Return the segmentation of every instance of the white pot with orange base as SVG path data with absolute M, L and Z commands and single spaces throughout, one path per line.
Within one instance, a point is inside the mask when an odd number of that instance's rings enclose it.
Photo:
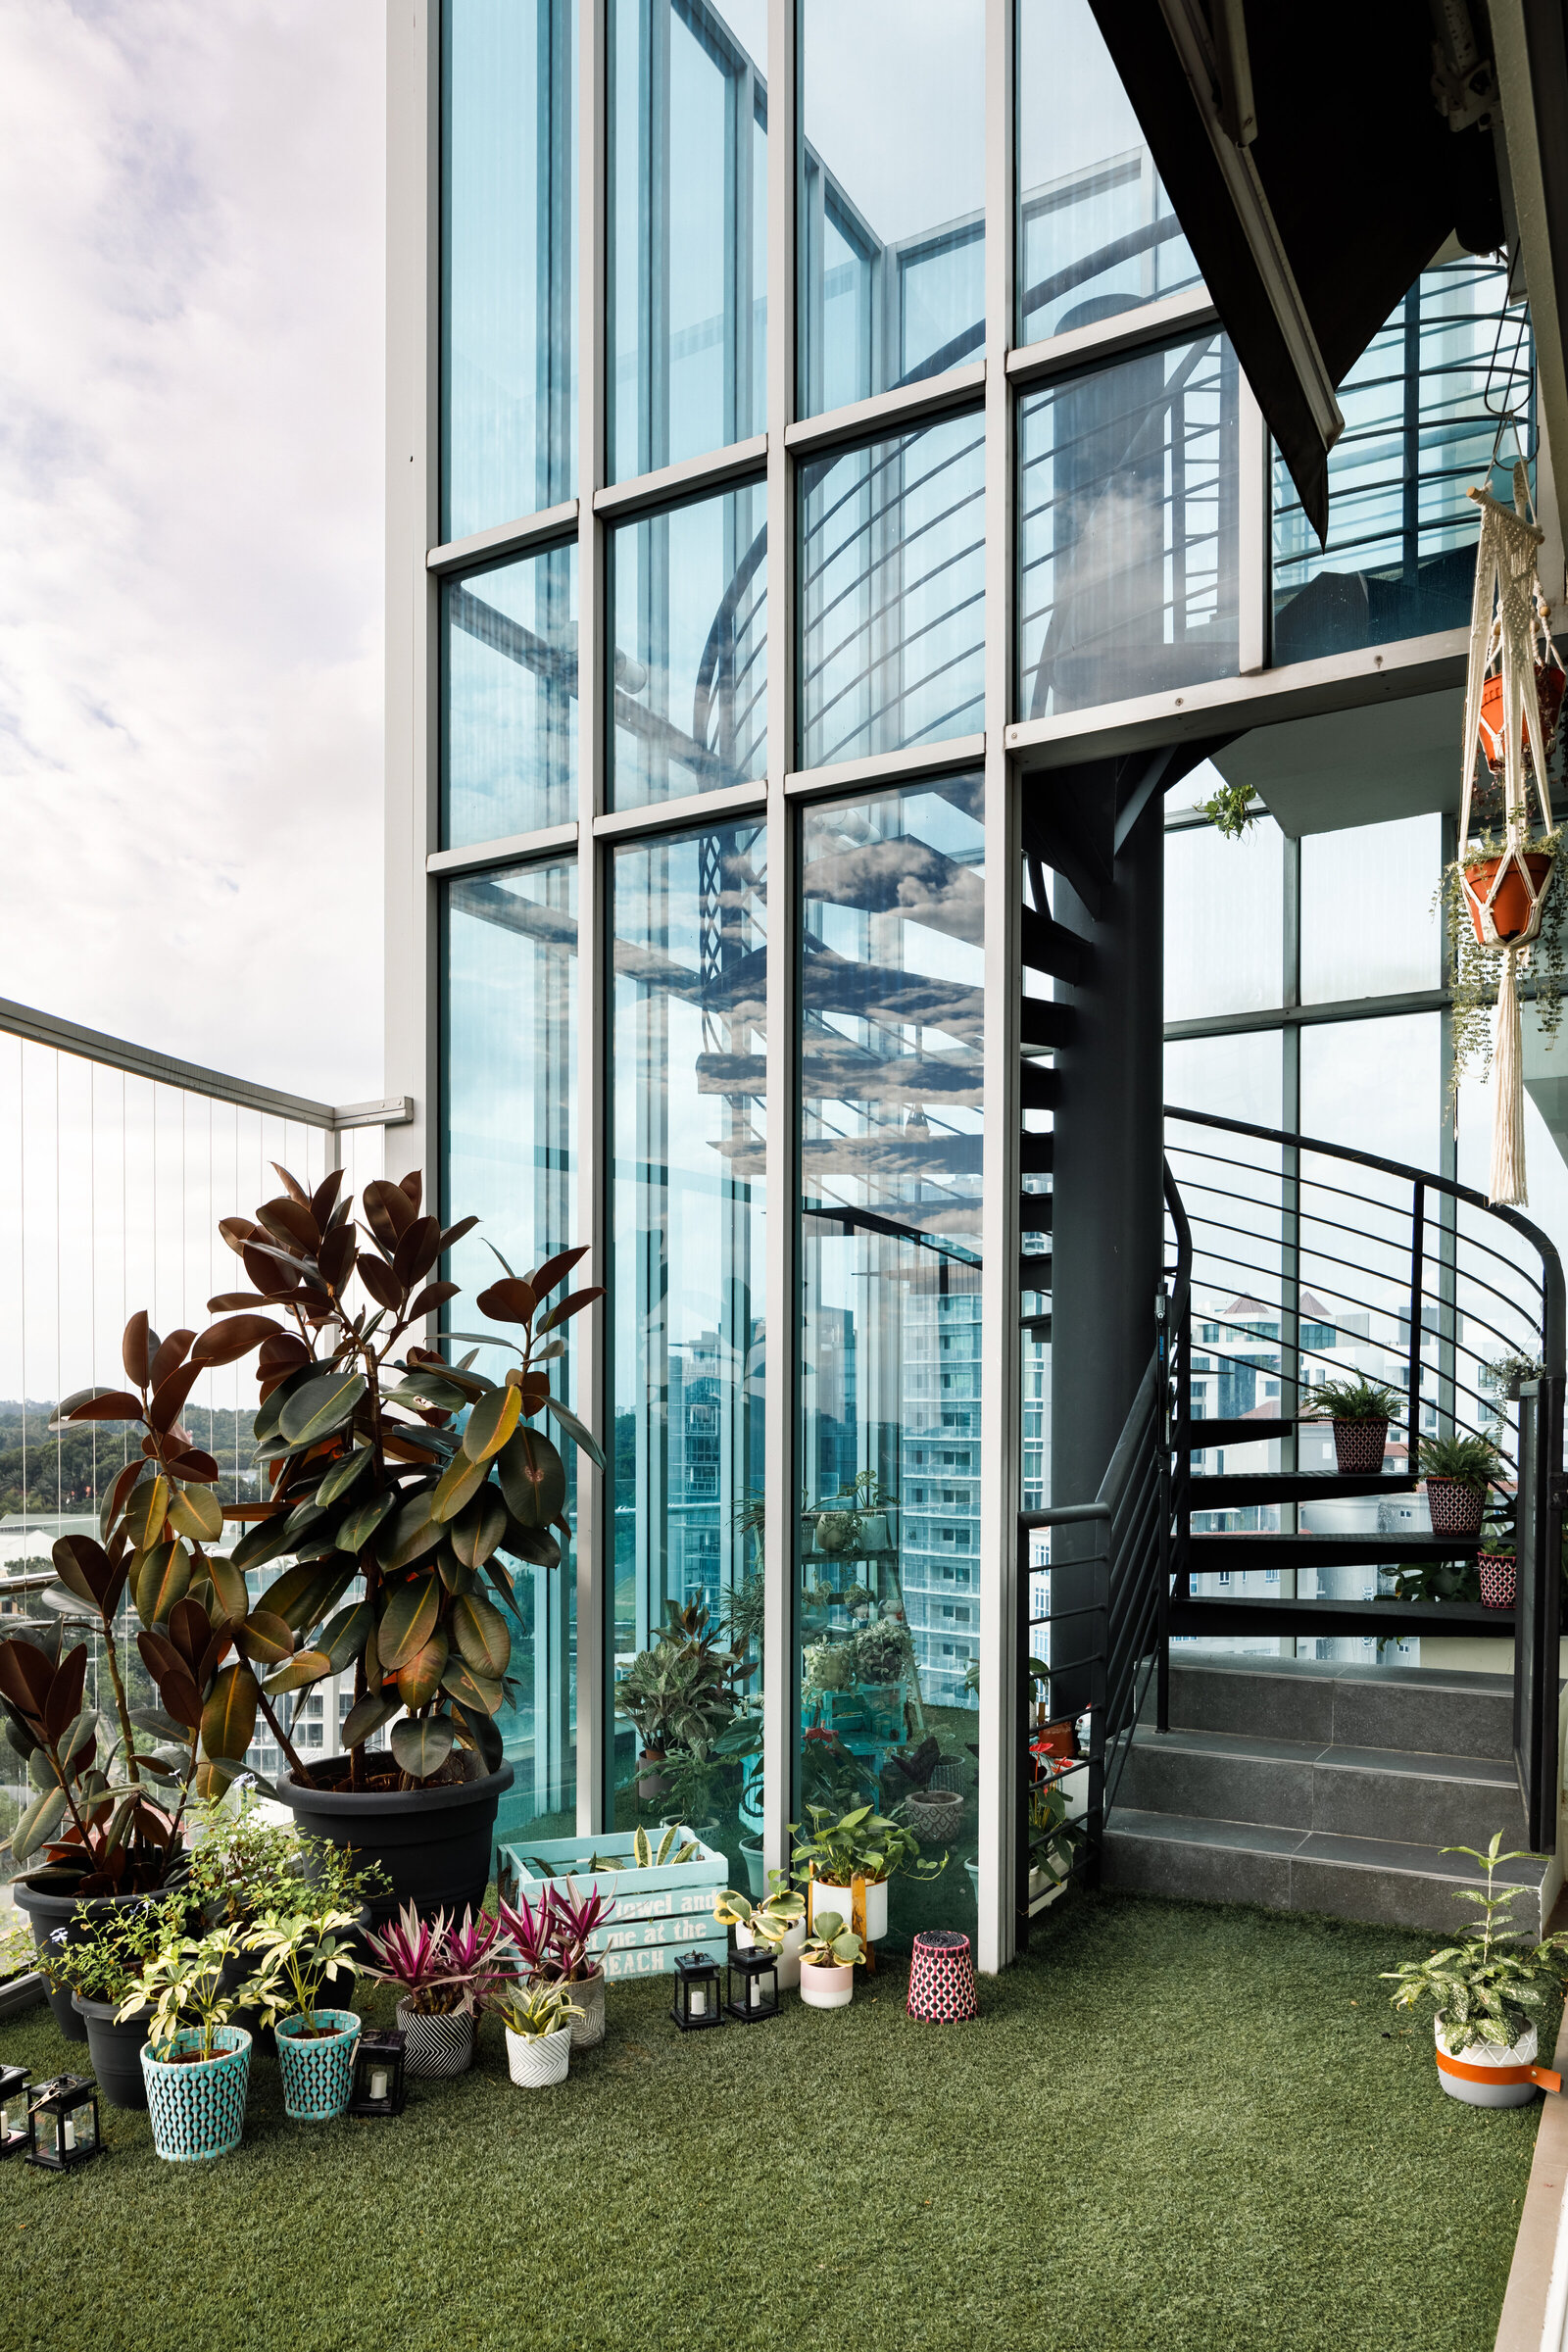
M 1505 2047 L 1474 2042 L 1459 2055 L 1448 2051 L 1444 2017 L 1434 2020 L 1438 2071 L 1442 2086 L 1447 2094 L 1466 2103 L 1486 2107 L 1511 2107 L 1526 2104 L 1539 2088 L 1555 2092 L 1561 2090 L 1561 2075 L 1537 2064 L 1538 2034 L 1532 2026 L 1518 2041 Z

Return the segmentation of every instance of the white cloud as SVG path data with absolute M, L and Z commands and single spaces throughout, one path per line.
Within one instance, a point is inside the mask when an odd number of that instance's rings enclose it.
M 0 777 L 5 871 L 0 919 L 0 993 L 190 1058 L 323 1099 L 356 1100 L 380 1091 L 383 15 L 377 0 L 0 0 Z

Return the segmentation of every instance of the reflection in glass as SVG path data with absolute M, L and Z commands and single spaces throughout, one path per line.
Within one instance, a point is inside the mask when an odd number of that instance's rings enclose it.
M 1339 832 L 1304 834 L 1301 840 L 1301 1002 L 1321 1004 L 1440 985 L 1440 923 L 1434 904 L 1442 869 L 1442 819 L 1430 814 Z
M 974 360 L 984 338 L 984 0 L 803 0 L 803 148 L 800 183 L 801 415 L 811 416 Z
M 1209 822 L 1168 825 L 1165 836 L 1165 1016 L 1168 1021 L 1280 1005 L 1283 1001 L 1282 935 L 1284 870 L 1283 838 L 1272 818 L 1262 817 L 1239 840 L 1226 839 Z M 1183 785 L 1180 798 L 1196 805 L 1217 788 L 1221 779 L 1205 765 Z
M 462 1309 L 496 1277 L 495 1248 L 520 1275 L 572 1241 L 575 1192 L 573 1158 L 576 1094 L 576 869 L 570 862 L 512 869 L 451 882 L 445 894 L 445 988 L 443 993 L 444 1152 L 440 1191 L 444 1217 L 477 1214 L 482 1224 L 453 1249 L 452 1278 L 463 1286 Z M 567 1836 L 575 1827 L 575 1572 L 570 1554 L 558 1568 L 511 1563 L 521 1622 L 512 1621 L 512 1676 L 522 1685 L 518 1702 L 497 1718 L 516 1780 L 503 1801 L 497 1835 Z M 552 1385 L 564 1400 L 574 1400 L 570 1324 L 566 1326 L 567 1352 L 552 1366 Z M 499 1379 L 513 1358 L 499 1348 L 481 1353 L 480 1366 Z M 575 1454 L 567 1446 L 568 1516 L 575 1521 Z
M 613 1105 L 612 1338 L 614 1548 L 613 1646 L 617 1684 L 648 1673 L 636 1661 L 658 1645 L 668 1608 L 701 1609 L 718 1649 L 739 1652 L 751 1671 L 723 1678 L 737 1704 L 717 1735 L 727 1742 L 716 1759 L 657 1715 L 616 1715 L 614 1757 L 617 1826 L 677 1814 L 729 1856 L 731 1884 L 760 1893 L 760 1719 L 765 1119 L 765 832 L 754 822 L 623 848 L 612 867 L 613 992 L 610 1086 Z
M 575 542 L 442 583 L 441 649 L 443 679 L 443 847 L 465 846 L 569 821 L 576 815 L 577 551 Z
M 575 0 L 446 0 L 442 10 L 442 100 L 441 538 L 447 541 L 543 510 L 572 495 L 576 482 Z
M 1018 0 L 1019 207 L 1018 339 L 1025 344 L 1085 325 L 1199 283 L 1199 273 L 1087 0 Z
M 1527 438 L 1533 433 L 1533 351 L 1526 313 L 1503 311 L 1506 270 L 1471 256 L 1424 273 L 1338 388 L 1347 426 L 1329 456 L 1330 511 L 1328 544 L 1321 550 L 1281 460 L 1274 459 L 1274 660 L 1280 663 L 1466 625 L 1471 612 L 1476 523 L 1466 489 L 1486 472 L 1501 412 L 1512 405 Z M 1500 474 L 1494 488 L 1511 506 L 1511 484 Z M 1515 446 L 1506 437 L 1502 457 L 1511 467 Z
M 984 423 L 980 415 L 966 415 L 810 462 L 802 466 L 804 662 L 802 682 L 803 766 L 812 767 L 979 731 L 983 724 L 984 583 Z
M 1229 343 L 1218 333 L 1054 385 L 1024 399 L 1019 412 L 1021 488 L 1020 709 L 1027 718 L 1083 709 L 1233 673 L 1238 663 L 1237 368 Z
M 610 538 L 610 607 L 614 616 L 611 799 L 617 809 L 645 806 L 763 778 L 766 765 L 766 542 L 764 486 L 749 486 L 646 515 L 618 527 Z
M 801 1801 L 837 1807 L 871 1799 L 907 1821 L 927 1850 L 953 1852 L 948 1871 L 929 1886 L 900 1878 L 891 1887 L 894 1937 L 936 1921 L 973 1926 L 972 1894 L 958 1864 L 975 1853 L 974 1752 L 979 1667 L 980 1279 L 983 998 L 983 804 L 980 778 L 965 777 L 808 810 L 804 825 L 804 957 L 801 971 L 803 1360 L 800 1560 Z
M 766 208 L 765 3 L 757 0 L 614 0 L 609 48 L 609 424 L 611 480 L 627 478 L 746 438 L 765 425 Z

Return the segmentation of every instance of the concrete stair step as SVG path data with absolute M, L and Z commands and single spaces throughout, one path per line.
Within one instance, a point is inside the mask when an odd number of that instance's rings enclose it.
M 1483 1846 L 1499 1828 L 1508 1846 L 1522 1842 L 1526 1826 L 1513 1766 L 1496 1760 L 1190 1729 L 1161 1734 L 1141 1725 L 1126 1758 L 1116 1791 L 1117 1819 L 1121 1808 L 1401 1841 L 1437 1847 L 1460 1843 Z
M 1107 1824 L 1102 1856 L 1105 1885 L 1174 1898 L 1254 1903 L 1273 1910 L 1309 1912 L 1442 1935 L 1462 1931 L 1474 1907 L 1454 1899 L 1458 1890 L 1485 1883 L 1473 1866 L 1427 1844 L 1141 1810 L 1117 1805 Z M 1541 1898 L 1546 1867 L 1544 1857 L 1509 1865 L 1500 1880 L 1533 1889 L 1533 1899 L 1515 1904 L 1515 1925 L 1534 1936 L 1544 1932 Z
M 1381 1747 L 1410 1753 L 1488 1759 L 1512 1765 L 1513 1692 L 1511 1676 L 1281 1658 L 1211 1659 L 1174 1652 L 1171 1658 L 1171 1719 L 1173 1726 L 1357 1748 Z M 1152 1718 L 1152 1695 L 1145 1714 Z

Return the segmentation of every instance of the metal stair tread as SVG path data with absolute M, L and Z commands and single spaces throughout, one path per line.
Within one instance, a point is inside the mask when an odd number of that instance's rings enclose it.
M 1178 1726 L 1163 1735 L 1145 1723 L 1138 1725 L 1134 1737 L 1139 1748 L 1205 1755 L 1237 1761 L 1296 1761 L 1330 1770 L 1378 1771 L 1399 1774 L 1414 1779 L 1473 1783 L 1514 1790 L 1517 1779 L 1511 1762 L 1426 1751 L 1333 1743 Z
M 1480 1869 L 1439 1847 L 1313 1831 L 1116 1807 L 1105 1823 L 1105 1839 L 1136 1838 L 1178 1845 L 1210 1845 L 1363 1870 L 1449 1881 L 1458 1886 L 1485 1885 L 1485 1874 Z M 1530 1856 L 1525 1864 L 1512 1863 L 1498 1876 L 1501 1884 L 1539 1888 L 1547 1867 L 1546 1856 Z M 1465 1926 L 1464 1917 L 1456 1910 L 1455 1929 Z
M 1373 1531 L 1351 1535 L 1256 1531 L 1241 1531 L 1234 1533 L 1194 1533 L 1189 1541 L 1193 1570 L 1209 1573 L 1222 1559 L 1240 1560 L 1244 1552 L 1255 1551 L 1260 1559 L 1279 1553 L 1301 1565 L 1356 1564 L 1376 1560 L 1444 1560 L 1479 1551 L 1480 1537 L 1413 1535 Z M 1318 1554 L 1316 1562 L 1306 1556 Z

